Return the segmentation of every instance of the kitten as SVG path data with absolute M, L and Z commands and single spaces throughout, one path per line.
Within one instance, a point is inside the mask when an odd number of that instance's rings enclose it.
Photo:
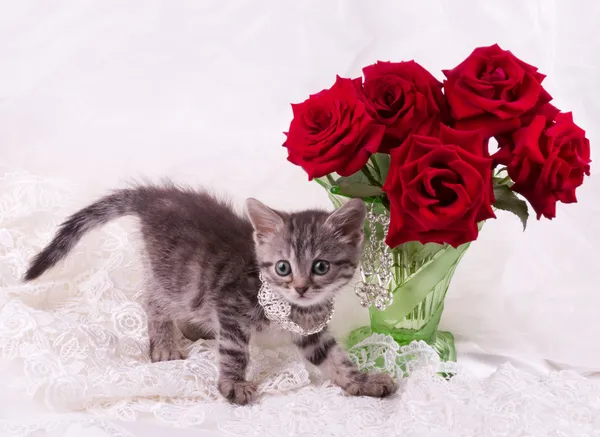
M 218 389 L 226 399 L 237 404 L 247 404 L 255 399 L 256 385 L 246 379 L 250 337 L 270 324 L 256 298 L 261 285 L 259 271 L 273 290 L 292 305 L 291 319 L 306 330 L 327 318 L 330 300 L 353 276 L 359 263 L 363 242 L 363 227 L 366 211 L 363 201 L 354 198 L 333 213 L 317 210 L 290 213 L 276 212 L 253 198 L 246 201 L 247 218 L 237 215 L 230 205 L 205 192 L 179 188 L 170 184 L 162 186 L 147 186 L 118 190 L 74 214 L 63 223 L 54 239 L 33 260 L 25 276 L 26 281 L 33 280 L 64 258 L 86 232 L 119 216 L 132 215 L 139 217 L 148 264 L 145 294 L 151 360 L 156 361 L 183 359 L 182 353 L 176 346 L 174 329 L 177 325 L 188 338 L 218 339 L 219 369 Z M 354 366 L 343 349 L 326 329 L 308 336 L 291 333 L 292 339 L 308 361 L 322 370 L 325 375 L 351 395 L 384 397 L 394 393 L 397 387 L 390 376 L 382 373 L 363 373 Z

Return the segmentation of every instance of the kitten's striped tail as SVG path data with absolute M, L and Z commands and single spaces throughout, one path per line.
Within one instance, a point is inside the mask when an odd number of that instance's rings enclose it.
M 127 215 L 134 214 L 137 195 L 136 189 L 124 189 L 115 192 L 86 207 L 72 215 L 62 224 L 53 240 L 38 254 L 34 257 L 24 277 L 25 282 L 37 278 L 63 258 L 67 256 L 70 251 L 87 232 L 114 219 Z

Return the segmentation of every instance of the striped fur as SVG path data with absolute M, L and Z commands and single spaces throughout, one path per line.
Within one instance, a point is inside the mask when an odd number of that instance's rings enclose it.
M 248 346 L 254 334 L 270 325 L 257 301 L 260 271 L 270 281 L 272 288 L 292 304 L 292 320 L 308 329 L 325 316 L 328 300 L 351 279 L 358 265 L 362 244 L 365 209 L 362 201 L 352 201 L 346 206 L 332 213 L 316 210 L 287 213 L 275 212 L 254 199 L 248 199 L 247 217 L 236 215 L 230 205 L 205 192 L 181 188 L 169 184 L 160 186 L 143 186 L 116 191 L 74 214 L 63 223 L 52 241 L 33 259 L 24 280 L 33 280 L 60 261 L 89 230 L 124 215 L 133 215 L 139 218 L 145 250 L 146 280 L 145 293 L 151 361 L 179 360 L 184 357 L 177 346 L 174 334 L 176 327 L 190 338 L 217 338 L 219 346 L 219 389 L 225 398 L 237 404 L 245 404 L 255 400 L 256 386 L 245 378 L 249 359 Z M 362 374 L 351 364 L 343 350 L 326 331 L 313 336 L 293 338 L 308 361 L 324 370 L 329 377 L 349 393 L 359 395 L 384 396 L 393 392 L 394 386 L 390 377 Z M 314 260 L 327 260 L 331 266 L 325 275 L 316 275 L 311 271 Z M 283 278 L 276 273 L 275 266 L 279 260 L 289 261 L 293 273 Z M 301 297 L 297 289 L 304 291 Z
M 358 370 L 354 364 L 350 361 L 346 352 L 336 341 L 326 329 L 319 333 L 304 337 L 296 336 L 293 341 L 301 350 L 306 360 L 312 364 L 319 367 L 325 375 L 351 395 L 360 396 L 383 397 L 389 396 L 397 390 L 397 386 L 389 375 L 381 373 L 364 373 Z

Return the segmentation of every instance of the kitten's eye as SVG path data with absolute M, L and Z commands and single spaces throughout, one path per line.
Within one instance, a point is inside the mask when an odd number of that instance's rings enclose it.
M 278 275 L 283 276 L 287 276 L 292 273 L 291 272 L 291 267 L 288 261 L 278 261 L 275 267 L 275 269 Z
M 323 275 L 327 273 L 329 269 L 330 265 L 329 262 L 322 260 L 318 260 L 313 263 L 312 270 L 314 274 L 319 275 Z

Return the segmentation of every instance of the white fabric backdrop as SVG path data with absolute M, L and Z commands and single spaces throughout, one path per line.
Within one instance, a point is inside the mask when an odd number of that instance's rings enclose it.
M 588 132 L 594 160 L 600 113 L 600 35 L 597 30 L 600 4 L 583 0 L 567 2 L 553 0 L 469 1 L 247 1 L 19 1 L 1 0 L 0 5 L 0 166 L 3 171 L 25 170 L 44 176 L 62 178 L 77 183 L 90 198 L 131 179 L 171 177 L 179 181 L 210 186 L 240 201 L 251 195 L 282 209 L 329 205 L 326 195 L 317 185 L 308 183 L 302 170 L 287 163 L 281 143 L 292 113 L 289 105 L 331 84 L 335 75 L 356 76 L 362 66 L 380 60 L 416 60 L 441 79 L 441 69 L 455 66 L 476 46 L 498 43 L 549 75 L 544 83 L 560 109 L 574 111 L 575 121 Z M 496 363 L 508 360 L 526 370 L 575 369 L 589 375 L 600 371 L 600 349 L 598 343 L 600 301 L 596 254 L 600 241 L 597 201 L 600 185 L 592 163 L 592 175 L 578 191 L 580 204 L 560 207 L 554 222 L 532 220 L 524 234 L 517 219 L 504 213 L 488 224 L 461 264 L 448 296 L 442 325 L 456 334 L 462 359 L 481 372 L 476 363 Z M 337 326 L 340 331 L 355 325 L 365 316 L 350 293 L 340 304 L 340 312 L 352 315 Z

